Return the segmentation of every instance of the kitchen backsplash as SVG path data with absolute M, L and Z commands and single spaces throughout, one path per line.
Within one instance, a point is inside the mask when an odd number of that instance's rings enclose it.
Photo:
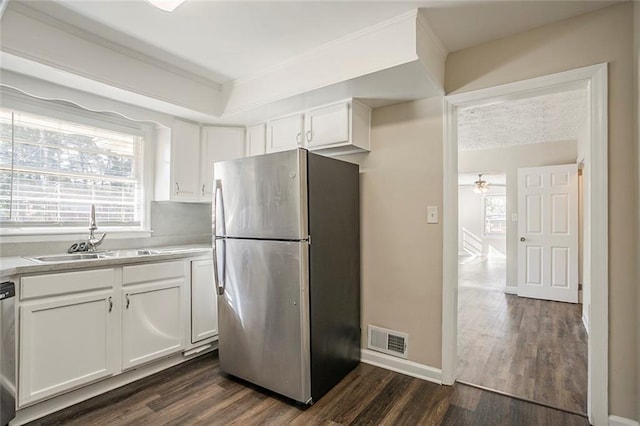
M 211 244 L 211 204 L 199 203 L 152 202 L 150 213 L 151 228 L 153 232 L 151 238 L 111 238 L 108 234 L 100 248 L 102 250 L 198 244 Z M 1 243 L 0 248 L 0 257 L 49 254 L 66 252 L 70 244 L 81 239 L 77 234 L 64 241 L 33 242 L 15 243 Z M 97 234 L 102 233 L 99 228 Z

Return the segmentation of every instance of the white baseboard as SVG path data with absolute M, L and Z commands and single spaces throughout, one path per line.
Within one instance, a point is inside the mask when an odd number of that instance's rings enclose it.
M 504 289 L 504 293 L 507 294 L 512 294 L 517 295 L 517 287 L 509 286 L 505 286 Z
M 408 360 L 395 357 L 367 349 L 361 349 L 361 361 L 365 363 L 407 375 L 439 384 L 442 384 L 442 373 L 441 369 L 436 368 Z
M 640 426 L 640 423 L 634 420 L 617 416 L 613 415 L 609 415 L 609 426 Z

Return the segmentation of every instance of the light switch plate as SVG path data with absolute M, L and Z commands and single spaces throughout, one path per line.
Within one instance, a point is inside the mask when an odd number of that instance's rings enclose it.
M 511 220 L 512 222 L 516 222 L 518 221 L 518 217 L 517 213 L 512 213 L 511 216 Z
M 437 224 L 438 222 L 438 206 L 428 206 L 427 211 L 427 223 L 432 224 Z

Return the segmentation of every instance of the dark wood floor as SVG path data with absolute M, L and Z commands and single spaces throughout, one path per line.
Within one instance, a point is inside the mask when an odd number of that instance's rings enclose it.
M 581 318 L 581 305 L 522 298 L 504 293 L 502 288 L 494 286 L 499 276 L 504 277 L 504 262 L 479 259 L 475 262 L 469 261 L 460 264 L 458 332 L 458 379 L 464 381 L 576 412 L 586 413 L 587 385 L 587 338 Z
M 362 363 L 333 389 L 310 408 L 303 409 L 266 391 L 236 380 L 219 371 L 216 352 L 214 352 L 79 404 L 32 423 L 36 425 L 195 425 L 286 425 L 362 425 L 366 424 L 387 425 L 589 425 L 585 418 L 458 384 L 452 387 L 438 385 Z

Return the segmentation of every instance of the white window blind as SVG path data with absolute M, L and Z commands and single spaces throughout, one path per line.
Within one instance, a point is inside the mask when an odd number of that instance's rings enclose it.
M 96 219 L 100 227 L 109 226 L 140 226 L 143 206 L 142 187 L 142 159 L 143 137 L 138 134 L 130 134 L 28 113 L 6 108 L 0 108 L 0 224 L 4 227 L 86 227 L 91 203 L 96 205 Z

